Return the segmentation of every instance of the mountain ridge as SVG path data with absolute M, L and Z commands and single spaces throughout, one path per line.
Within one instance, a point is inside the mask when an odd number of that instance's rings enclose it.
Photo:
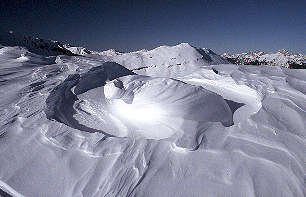
M 230 62 L 234 64 L 243 65 L 263 65 L 280 66 L 288 68 L 306 68 L 306 64 L 305 61 L 306 56 L 302 54 L 298 53 L 291 52 L 285 49 L 282 49 L 275 52 L 266 52 L 259 50 L 252 51 L 241 53 L 233 54 L 223 53 L 221 56 L 226 59 Z
M 148 56 L 145 54 L 156 53 L 176 53 L 175 55 L 182 56 L 180 55 L 186 56 L 182 53 L 187 53 L 194 51 L 192 54 L 197 54 L 194 56 L 202 56 L 201 59 L 209 65 L 220 64 L 231 64 L 229 63 L 240 65 L 263 65 L 280 66 L 288 68 L 306 68 L 305 55 L 298 53 L 290 52 L 286 49 L 282 49 L 275 52 L 266 52 L 259 50 L 233 54 L 224 53 L 220 56 L 210 49 L 206 48 L 201 48 L 193 46 L 188 43 L 182 43 L 172 46 L 165 45 L 157 47 L 151 50 L 144 49 L 130 52 L 120 52 L 114 49 L 99 51 L 90 50 L 84 47 L 77 46 L 73 46 L 69 44 L 64 44 L 58 41 L 39 38 L 34 38 L 30 36 L 25 36 L 11 31 L 3 33 L 0 33 L 0 44 L 8 46 L 14 46 L 25 47 L 28 51 L 39 55 L 50 56 L 64 55 L 73 56 L 100 55 L 108 57 L 112 59 L 122 59 L 122 57 L 131 58 L 137 58 L 131 56 L 143 57 Z M 175 59 L 179 57 L 171 57 Z M 188 57 L 184 58 L 188 60 Z M 176 63 L 179 65 L 182 63 Z M 194 55 L 190 57 L 193 58 Z

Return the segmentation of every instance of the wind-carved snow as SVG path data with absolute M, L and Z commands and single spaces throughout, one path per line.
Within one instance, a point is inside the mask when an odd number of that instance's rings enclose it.
M 130 131 L 149 139 L 161 139 L 170 137 L 175 134 L 183 135 L 185 133 L 184 128 L 185 124 L 196 128 L 202 122 L 221 122 L 229 126 L 232 121 L 232 115 L 230 110 L 225 101 L 219 96 L 202 88 L 193 86 L 171 79 L 157 78 L 134 76 L 118 78 L 116 83 L 122 82 L 121 90 L 124 91 L 116 95 L 113 94 L 108 103 L 115 115 L 124 121 L 126 121 Z M 104 88 L 108 89 L 108 83 Z
M 149 51 L 126 53 L 109 52 L 90 54 L 83 56 L 63 56 L 51 57 L 39 56 L 19 47 L 0 47 L 0 188 L 13 196 L 51 196 L 83 197 L 96 196 L 121 197 L 143 196 L 147 197 L 226 196 L 244 197 L 249 196 L 270 196 L 303 197 L 306 193 L 304 185 L 305 175 L 306 98 L 305 94 L 306 72 L 302 70 L 290 70 L 285 68 L 264 66 L 258 67 L 223 64 L 211 66 L 206 55 L 212 53 L 206 50 L 200 51 L 186 44 L 171 47 L 162 47 Z

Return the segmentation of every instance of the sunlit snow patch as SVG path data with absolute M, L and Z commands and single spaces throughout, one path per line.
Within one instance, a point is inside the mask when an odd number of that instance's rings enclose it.
M 153 121 L 160 121 L 165 113 L 157 103 L 152 103 L 149 99 L 144 96 L 140 96 L 134 97 L 134 94 L 130 94 L 129 96 L 126 96 L 122 81 L 116 80 L 106 84 L 104 87 L 104 94 L 106 98 L 110 101 L 112 108 L 117 115 L 132 122 L 135 121 L 139 121 L 149 123 Z
M 29 61 L 29 58 L 27 57 L 23 54 L 18 58 L 15 60 L 18 62 L 24 62 Z
M 156 105 L 158 104 L 150 104 L 152 105 L 146 104 L 129 104 L 120 99 L 115 99 L 112 103 L 117 111 L 117 113 L 128 120 L 133 121 L 149 122 L 154 121 L 160 121 L 162 117 L 163 113 L 161 109 Z

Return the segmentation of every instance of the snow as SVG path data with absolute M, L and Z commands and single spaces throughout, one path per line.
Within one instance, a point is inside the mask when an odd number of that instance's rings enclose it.
M 109 102 L 110 107 L 115 111 L 114 115 L 119 118 L 129 121 L 133 126 L 128 130 L 149 139 L 159 139 L 171 137 L 175 133 L 184 133 L 184 127 L 186 123 L 181 121 L 188 121 L 189 126 L 199 124 L 200 121 L 221 122 L 228 125 L 232 123 L 232 113 L 224 100 L 219 96 L 198 87 L 194 87 L 175 80 L 161 78 L 141 77 L 133 75 L 116 79 L 121 81 L 124 92 L 120 93 L 122 97 L 115 99 L 111 99 Z M 208 103 L 216 103 L 212 106 L 208 105 Z M 190 95 L 195 95 L 191 98 L 188 98 Z M 182 122 L 182 126 L 178 123 Z
M 100 55 L 104 55 L 108 61 L 113 61 L 117 63 L 122 65 L 138 74 L 154 76 L 158 76 L 159 77 L 164 76 L 169 77 L 184 75 L 193 72 L 199 68 L 197 67 L 208 65 L 223 63 L 228 63 L 226 60 L 211 51 L 205 50 L 198 48 L 192 46 L 187 43 L 182 43 L 175 46 L 163 46 L 156 48 L 152 50 L 142 50 L 134 52 L 126 53 L 118 53 L 113 50 L 109 50 L 98 54 Z
M 278 66 L 287 67 L 287 68 L 293 65 L 293 64 L 300 65 L 301 67 L 305 66 L 305 55 L 297 53 L 292 53 L 288 51 L 283 49 L 278 51 L 274 53 L 268 53 L 261 51 L 257 51 L 245 53 L 237 54 L 232 54 L 232 55 L 225 53 L 221 55 L 224 58 L 230 61 L 234 61 L 236 64 L 255 65 L 267 65 Z
M 46 56 L 55 55 L 63 55 L 61 54 L 68 55 L 75 55 L 70 51 L 66 49 L 65 49 L 64 45 L 57 41 L 40 39 L 41 38 L 35 38 L 28 36 L 24 36 L 20 34 L 12 32 L 13 31 L 7 32 L 2 32 L 1 30 L 0 35 L 0 44 L 2 44 L 6 46 L 15 46 L 24 47 L 28 49 L 31 52 L 41 55 L 48 55 Z
M 74 54 L 79 55 L 85 55 L 90 54 L 93 52 L 83 47 L 79 47 L 67 45 L 63 45 L 64 48 L 68 50 Z
M 177 197 L 230 196 L 240 197 L 264 196 L 305 197 L 306 103 L 306 70 L 291 70 L 286 68 L 266 66 L 255 67 L 229 64 L 208 49 L 199 49 L 184 43 L 176 46 L 162 46 L 155 49 L 126 53 L 120 53 L 113 50 L 73 56 L 68 55 L 46 56 L 36 54 L 23 47 L 0 46 L 0 189 L 14 196 L 55 197 L 83 197 L 96 196 L 123 197 L 127 196 L 164 197 L 173 196 Z

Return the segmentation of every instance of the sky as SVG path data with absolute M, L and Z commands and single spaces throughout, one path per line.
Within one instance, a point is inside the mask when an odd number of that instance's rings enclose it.
M 227 52 L 231 53 L 244 52 L 252 50 L 262 50 L 270 52 L 282 49 L 287 49 L 291 51 L 306 54 L 305 43 L 306 39 L 306 0 L 300 0 L 179 0 L 77 0 L 1 0 L 0 7 L 0 31 L 13 31 L 26 35 L 55 40 L 78 46 L 83 46 L 92 50 L 98 50 L 115 49 L 119 51 L 133 51 L 145 48 L 150 49 L 163 45 L 175 45 L 186 41 L 193 46 L 209 48 L 218 53 Z

